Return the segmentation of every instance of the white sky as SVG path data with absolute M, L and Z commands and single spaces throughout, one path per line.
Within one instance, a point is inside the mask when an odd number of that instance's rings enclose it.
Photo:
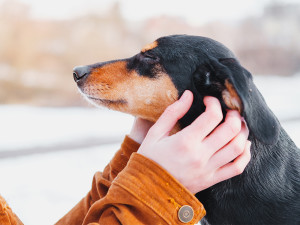
M 118 0 L 121 4 L 121 12 L 126 19 L 133 21 L 139 21 L 151 17 L 161 15 L 166 15 L 179 16 L 194 24 L 199 24 L 216 19 L 231 21 L 250 15 L 259 15 L 262 11 L 264 5 L 271 1 L 288 3 L 291 2 L 299 2 L 299 0 L 186 0 L 182 1 L 170 0 L 153 0 L 149 1 L 137 0 Z M 32 16 L 40 18 L 49 18 L 56 19 L 69 18 L 80 14 L 84 14 L 90 11 L 98 13 L 103 13 L 117 0 L 77 0 L 73 1 L 67 0 L 19 0 L 25 3 L 29 3 L 32 7 Z M 1 4 L 4 0 L 0 0 Z

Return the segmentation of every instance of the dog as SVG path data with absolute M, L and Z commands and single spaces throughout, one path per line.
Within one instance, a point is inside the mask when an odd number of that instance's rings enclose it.
M 249 128 L 249 139 L 252 143 L 251 150 L 252 159 L 242 174 L 217 184 L 195 195 L 202 202 L 207 212 L 206 216 L 201 220 L 201 224 L 260 224 L 282 224 L 293 225 L 300 224 L 300 151 L 281 126 L 278 120 L 269 108 L 253 81 L 251 73 L 241 66 L 238 60 L 232 52 L 221 43 L 206 37 L 183 35 L 173 35 L 160 38 L 144 47 L 139 53 L 129 58 L 93 64 L 86 66 L 75 67 L 73 72 L 74 79 L 80 91 L 88 101 L 94 104 L 103 106 L 155 122 L 167 107 L 178 99 L 186 89 L 193 92 L 194 98 L 193 104 L 187 114 L 178 121 L 175 132 L 191 124 L 205 109 L 203 102 L 204 96 L 215 96 L 221 103 L 224 117 L 228 109 L 238 110 L 245 119 Z

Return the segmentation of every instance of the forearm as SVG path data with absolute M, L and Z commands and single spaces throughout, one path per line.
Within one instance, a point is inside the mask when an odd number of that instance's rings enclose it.
M 74 207 L 62 218 L 56 224 L 75 224 L 73 225 L 79 224 L 81 225 L 85 217 L 93 203 L 105 197 L 110 187 L 112 182 L 118 174 L 119 172 L 123 170 L 127 163 L 132 153 L 137 151 L 140 145 L 130 138 L 126 136 L 123 142 L 119 151 L 115 155 L 108 165 L 104 169 L 103 173 L 97 172 L 94 176 L 91 189 L 85 197 Z

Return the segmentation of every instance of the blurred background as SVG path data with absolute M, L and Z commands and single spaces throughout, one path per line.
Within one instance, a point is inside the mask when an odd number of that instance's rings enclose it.
M 253 74 L 255 82 L 269 105 L 299 147 L 300 143 L 300 6 L 299 0 L 252 0 L 202 1 L 197 0 L 173 1 L 103 0 L 79 0 L 75 1 L 59 0 L 0 0 L 0 169 L 1 173 L 0 192 L 6 199 L 25 224 L 53 224 L 81 199 L 89 190 L 94 172 L 102 170 L 118 148 L 125 134 L 129 132 L 133 120 L 131 116 L 92 107 L 79 95 L 72 76 L 72 67 L 131 56 L 135 54 L 145 45 L 162 36 L 173 34 L 185 34 L 206 36 L 223 43 L 233 51 L 243 65 Z

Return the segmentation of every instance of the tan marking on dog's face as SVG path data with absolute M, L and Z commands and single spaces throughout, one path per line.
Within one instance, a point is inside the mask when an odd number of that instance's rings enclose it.
M 158 46 L 158 42 L 156 41 L 154 41 L 154 42 L 147 45 L 143 48 L 142 48 L 141 52 L 145 52 L 154 48 Z
M 241 100 L 231 83 L 230 84 L 228 80 L 225 80 L 225 85 L 226 89 L 222 92 L 222 97 L 224 101 L 224 102 L 229 108 L 234 110 L 238 110 L 241 115 L 242 111 L 242 104 Z
M 81 91 L 89 101 L 96 105 L 101 105 L 111 109 L 123 112 L 146 119 L 150 121 L 155 122 L 167 107 L 178 99 L 178 93 L 173 83 L 168 75 L 158 68 L 158 74 L 156 74 L 156 78 L 150 78 L 140 75 L 134 70 L 129 71 L 127 70 L 125 61 L 119 61 L 117 62 L 111 63 L 95 69 L 91 73 L 81 88 Z

